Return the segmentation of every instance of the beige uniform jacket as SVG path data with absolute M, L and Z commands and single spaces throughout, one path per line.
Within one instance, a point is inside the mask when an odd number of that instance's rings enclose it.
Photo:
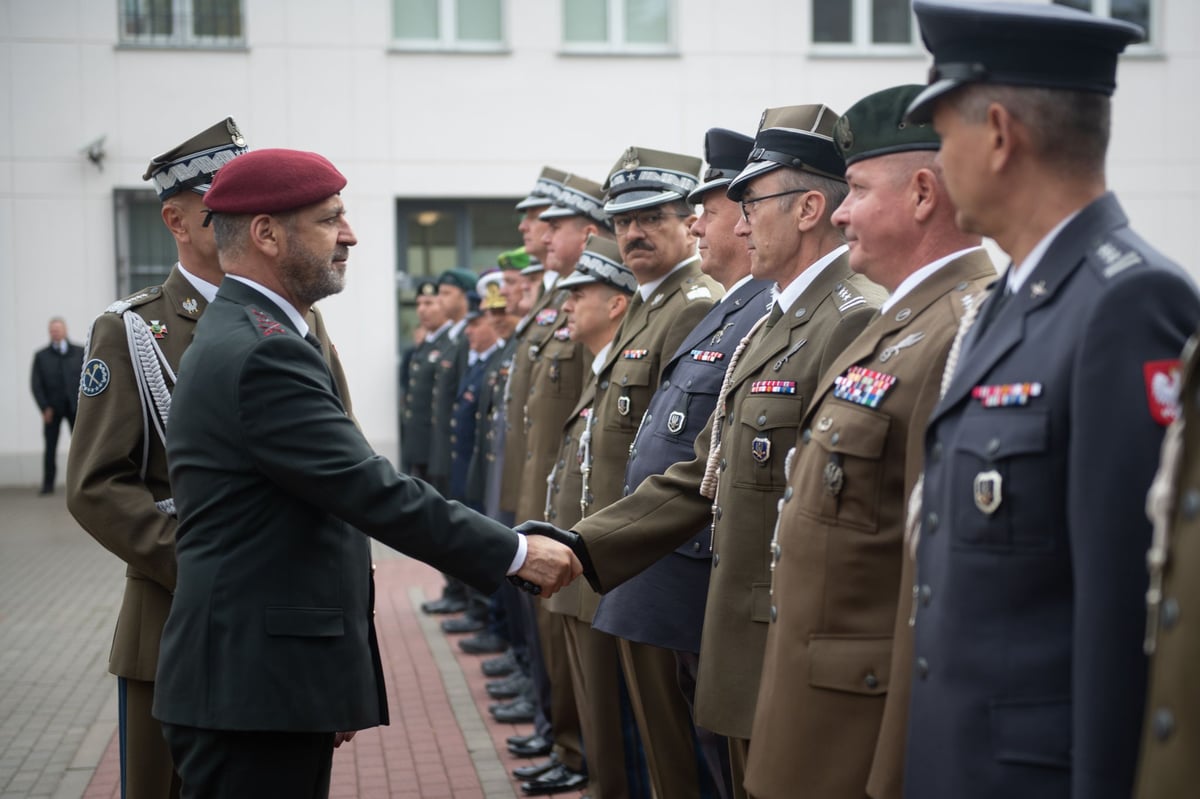
M 541 344 L 534 344 L 528 349 L 526 357 L 529 362 L 529 383 L 524 410 L 525 447 L 516 516 L 517 521 L 544 519 L 546 503 L 547 478 L 556 462 L 564 426 L 578 402 L 587 378 L 591 376 L 592 355 L 581 344 L 570 339 L 567 314 L 561 310 L 561 302 L 552 324 L 546 325 L 552 331 Z M 550 313 L 544 313 L 544 318 L 549 319 Z
M 884 295 L 880 288 L 851 272 L 844 255 L 828 266 L 772 328 L 759 328 L 735 366 L 725 404 L 728 411 L 722 429 L 719 480 L 716 503 L 699 494 L 712 439 L 712 419 L 696 440 L 696 459 L 671 466 L 664 474 L 647 479 L 632 495 L 581 522 L 575 529 L 584 536 L 602 589 L 613 588 L 690 538 L 710 520 L 714 519 L 714 557 L 701 644 L 699 679 L 696 692 L 696 723 L 721 735 L 749 739 L 758 689 L 769 609 L 769 548 L 778 500 L 784 489 L 784 461 L 787 450 L 795 444 L 802 415 L 819 376 L 863 329 Z
M 901 593 L 911 597 L 912 580 L 902 581 L 907 500 L 922 468 L 924 428 L 938 397 L 947 354 L 969 302 L 979 302 L 996 273 L 985 251 L 976 250 L 942 267 L 870 324 L 824 373 L 805 416 L 782 505 L 773 553 L 774 569 L 765 654 L 745 783 L 754 797 L 847 796 L 900 799 L 911 643 L 908 633 L 908 604 L 900 602 Z
M 169 610 L 176 577 L 174 542 L 176 518 L 158 509 L 155 502 L 172 498 L 163 444 L 151 424 L 147 438 L 138 386 L 134 377 L 123 316 L 108 311 L 95 320 L 84 364 L 100 361 L 107 372 L 107 385 L 93 396 L 82 394 L 68 459 L 67 502 L 72 515 L 88 533 L 127 564 L 127 580 L 109 660 L 111 674 L 143 681 L 154 681 L 162 628 Z M 131 312 L 142 316 L 148 324 L 166 326 L 156 341 L 174 372 L 192 339 L 194 327 L 208 304 L 176 267 L 161 286 L 149 287 L 127 298 Z M 348 412 L 351 407 L 345 375 L 315 307 L 307 319 L 321 346 Z
M 530 313 L 517 327 L 514 336 L 518 341 L 511 365 L 504 397 L 505 438 L 504 443 L 505 458 L 501 469 L 500 511 L 516 514 L 521 496 L 528 429 L 525 408 L 532 377 L 533 356 L 553 333 L 563 316 L 561 308 L 567 297 L 567 292 L 552 289 L 541 296 Z
M 1197 679 L 1197 665 L 1200 661 L 1200 346 L 1192 339 L 1179 393 L 1182 428 L 1179 449 L 1170 480 L 1173 497 L 1169 518 L 1166 558 L 1162 571 L 1161 600 L 1154 620 L 1155 631 L 1136 791 L 1136 799 L 1173 799 L 1194 794 L 1200 784 L 1200 683 Z

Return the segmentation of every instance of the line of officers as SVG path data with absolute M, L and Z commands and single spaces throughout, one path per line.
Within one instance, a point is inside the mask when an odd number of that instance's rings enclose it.
M 465 314 L 472 275 L 453 269 L 418 290 L 418 315 L 427 332 L 408 360 L 402 431 L 405 468 L 505 522 L 540 520 L 524 531 L 573 532 L 587 579 L 541 602 L 507 588 L 491 600 L 492 628 L 510 642 L 509 667 L 529 672 L 535 732 L 508 740 L 513 753 L 551 756 L 518 772 L 529 795 L 588 789 L 592 797 L 1122 797 L 1183 795 L 1199 741 L 1174 702 L 1197 691 L 1166 662 L 1148 707 L 1146 646 L 1169 647 L 1183 607 L 1170 582 L 1170 531 L 1200 516 L 1194 467 L 1177 476 L 1178 453 L 1197 450 L 1179 416 L 1180 353 L 1200 319 L 1193 281 L 1133 232 L 1102 181 L 1117 53 L 1139 34 L 1136 27 L 1058 7 L 986 6 L 918 0 L 914 7 L 935 63 L 929 86 L 898 86 L 866 96 L 842 115 L 821 104 L 766 109 L 754 137 L 714 127 L 699 157 L 630 146 L 601 183 L 547 167 L 519 208 L 524 245 L 477 283 L 483 310 Z M 1151 504 L 1158 510 L 1148 596 L 1146 563 L 1152 530 L 1143 509 L 1166 425 L 1175 422 Z M 990 235 L 1014 260 L 999 280 L 980 238 Z M 429 612 L 463 609 L 452 584 Z M 1183 410 L 1200 412 L 1191 369 Z M 1055 53 L 1028 64 L 1051 41 Z

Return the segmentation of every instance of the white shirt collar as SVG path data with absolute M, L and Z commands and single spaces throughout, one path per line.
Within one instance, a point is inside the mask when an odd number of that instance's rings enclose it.
M 603 370 L 604 365 L 613 343 L 611 340 L 595 354 L 591 367 L 594 374 L 598 376 Z
M 1055 239 L 1065 226 L 1081 212 L 1078 210 L 1063 219 L 1039 241 L 1020 265 L 1010 266 L 1007 271 L 1007 287 L 1010 292 L 1015 293 L 1020 290 L 1030 273 L 1034 271 Z
M 180 272 L 194 289 L 203 296 L 207 303 L 211 304 L 214 300 L 219 287 L 202 279 L 186 270 L 180 262 L 177 262 L 177 267 Z
M 281 296 L 270 289 L 246 277 L 231 274 L 226 275 L 227 279 L 234 279 L 255 289 L 276 304 L 289 318 L 301 336 L 306 336 L 309 332 L 309 326 L 297 309 Z
M 914 290 L 923 282 L 952 261 L 982 248 L 978 247 L 969 247 L 945 256 L 918 269 L 905 278 L 881 305 L 880 313 L 885 314 L 902 299 Z
M 744 285 L 754 279 L 752 274 L 748 274 L 736 282 L 724 293 L 718 303 L 722 303 Z
M 543 284 L 546 291 L 551 290 L 557 282 L 560 276 L 558 273 L 553 270 L 546 268 L 543 273 Z
M 659 278 L 644 284 L 639 284 L 638 289 L 644 303 L 649 302 L 653 294 L 670 275 L 699 258 L 698 254 L 689 257 L 676 265 L 666 274 Z
M 431 342 L 444 331 L 451 327 L 453 323 L 449 320 L 445 322 L 435 330 L 427 334 L 426 338 Z
M 449 331 L 449 339 L 456 342 L 467 324 L 466 318 L 465 317 L 457 322 L 453 322 Z
M 786 287 L 781 290 L 777 283 L 773 291 L 775 301 L 786 313 L 791 307 L 801 295 L 820 275 L 825 269 L 848 250 L 848 246 L 843 244 L 820 258 L 805 270 Z
M 473 350 L 470 350 L 468 355 L 469 365 L 472 366 L 481 360 L 485 360 L 501 346 L 501 342 L 499 341 L 487 349 L 482 352 L 477 352 Z

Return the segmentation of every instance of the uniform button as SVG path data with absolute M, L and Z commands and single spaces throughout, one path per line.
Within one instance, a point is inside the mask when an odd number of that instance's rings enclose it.
M 830 443 L 835 445 L 839 443 L 840 439 L 840 434 L 836 432 L 831 435 Z
M 714 513 L 715 517 L 718 521 L 722 518 L 723 514 L 722 508 L 719 506 L 715 506 Z
M 992 438 L 987 445 L 987 450 L 989 454 L 994 454 L 998 452 L 1000 448 L 1000 440 L 997 438 Z
M 560 459 L 557 464 L 559 469 L 565 468 L 565 461 L 564 459 Z
M 696 552 L 700 552 L 701 550 L 701 546 L 702 546 L 700 542 L 694 542 L 693 545 L 693 551 Z
M 1152 724 L 1153 732 L 1157 740 L 1164 741 L 1173 734 L 1175 726 L 1175 721 L 1173 713 L 1168 708 L 1158 708 L 1153 715 Z
M 1194 518 L 1200 510 L 1200 491 L 1194 488 L 1188 490 L 1185 494 L 1182 506 L 1182 510 L 1185 517 L 1189 519 Z
M 931 512 L 927 515 L 926 522 L 926 531 L 931 534 L 937 530 L 939 523 L 939 518 L 937 512 Z
M 661 384 L 662 389 L 663 388 L 669 388 L 671 384 L 669 380 L 664 380 Z
M 720 557 L 719 553 L 714 553 L 712 561 L 713 567 L 715 568 L 719 565 Z
M 651 422 L 653 418 L 651 414 L 647 413 L 645 417 L 645 423 L 647 423 Z
M 941 442 L 936 442 L 931 449 L 930 455 L 930 459 L 932 462 L 936 462 L 940 460 L 942 455 L 943 450 Z
M 929 665 L 927 660 L 923 657 L 918 657 L 915 664 L 918 677 L 923 680 L 926 679 L 929 671 Z
M 772 551 L 773 559 L 777 564 L 781 558 L 781 554 L 782 552 L 781 547 L 777 542 L 773 547 Z
M 758 417 L 757 422 L 759 424 L 765 424 L 767 420 L 767 418 L 765 414 L 763 414 Z
M 930 585 L 921 585 L 919 592 L 920 602 L 923 607 L 927 607 L 930 603 L 932 595 L 932 590 Z
M 556 511 L 552 509 L 547 516 L 551 519 L 555 519 L 557 515 Z
M 609 380 L 605 380 L 600 383 L 600 387 L 603 391 L 609 387 Z
M 628 376 L 627 375 L 623 376 L 622 375 L 621 384 L 623 385 L 627 385 L 628 381 Z
M 777 610 L 776 606 L 772 605 L 770 609 L 770 621 L 773 623 L 777 621 Z
M 965 291 L 968 286 L 968 283 L 964 281 L 957 284 L 956 286 L 956 290 L 961 291 Z
M 868 689 L 874 689 L 878 687 L 879 681 L 877 677 L 872 673 L 868 673 L 864 679 L 864 683 Z
M 627 484 L 623 489 L 623 496 L 627 496 L 631 493 L 632 493 L 630 488 Z
M 632 447 L 630 451 L 630 459 L 635 459 L 637 456 L 637 451 L 636 447 Z
M 812 437 L 811 429 L 806 429 L 802 433 L 801 439 L 803 444 L 807 445 L 810 441 Z
M 1180 614 L 1180 607 L 1178 601 L 1173 596 L 1164 600 L 1161 610 L 1161 623 L 1164 630 L 1171 629 L 1178 621 Z
M 794 492 L 792 486 L 789 485 L 785 490 L 783 497 L 784 501 L 787 502 L 792 498 Z
M 371 563 L 371 572 L 373 575 L 376 571 L 376 567 L 377 568 L 375 563 Z
M 722 471 L 726 470 L 727 464 L 726 458 L 722 457 L 719 463 L 719 469 Z
M 692 387 L 693 383 L 693 379 L 688 379 L 685 385 L 686 389 Z

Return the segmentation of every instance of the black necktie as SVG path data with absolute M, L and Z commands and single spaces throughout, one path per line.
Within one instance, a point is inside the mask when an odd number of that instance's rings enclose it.
M 320 352 L 322 351 L 321 345 L 319 341 L 311 332 L 306 333 L 304 337 L 307 342 Z
M 980 340 L 1014 295 L 1008 288 L 1007 283 L 1003 288 L 999 288 L 990 299 L 986 312 L 980 320 L 977 326 L 976 340 Z

